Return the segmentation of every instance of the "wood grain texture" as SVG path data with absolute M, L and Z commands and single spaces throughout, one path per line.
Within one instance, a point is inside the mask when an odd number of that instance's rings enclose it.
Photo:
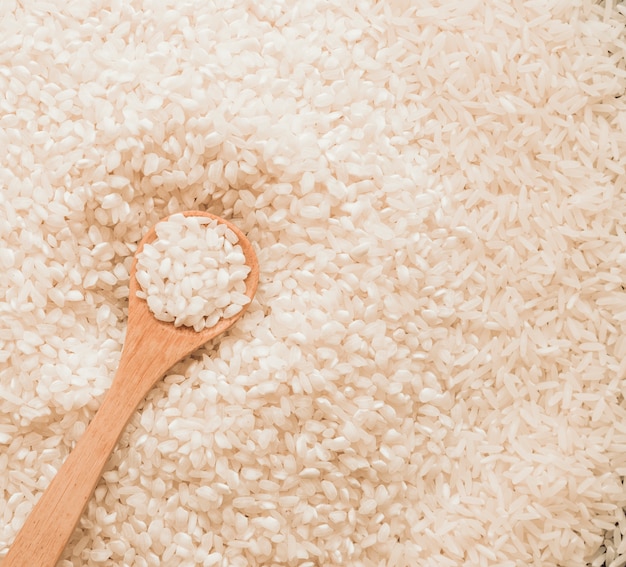
M 124 428 L 138 405 L 158 380 L 178 361 L 228 329 L 244 313 L 246 306 L 235 316 L 221 320 L 213 327 L 198 332 L 186 327 L 175 328 L 173 324 L 157 321 L 149 310 L 146 302 L 136 296 L 138 285 L 135 278 L 136 256 L 147 242 L 153 241 L 156 236 L 153 226 L 140 242 L 132 265 L 129 289 L 129 310 L 127 332 L 118 370 L 111 387 L 98 411 L 81 438 L 41 497 L 18 534 L 1 566 L 6 567 L 54 567 L 73 532 L 79 519 L 101 476 L 102 471 Z M 185 216 L 206 216 L 226 224 L 236 233 L 251 271 L 246 280 L 246 294 L 253 299 L 258 284 L 259 270 L 257 259 L 251 244 L 242 232 L 228 221 L 202 211 L 186 211 Z

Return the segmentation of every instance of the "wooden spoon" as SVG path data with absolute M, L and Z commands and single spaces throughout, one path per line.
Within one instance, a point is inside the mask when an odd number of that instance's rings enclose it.
M 79 519 L 101 476 L 103 468 L 126 424 L 142 400 L 159 379 L 176 363 L 210 340 L 227 330 L 245 311 L 245 307 L 233 317 L 220 320 L 215 326 L 196 332 L 190 327 L 179 327 L 157 320 L 149 310 L 146 301 L 137 297 L 138 284 L 135 277 L 137 256 L 145 244 L 155 240 L 156 234 L 153 226 L 140 242 L 132 265 L 130 277 L 127 332 L 117 373 L 100 408 L 23 525 L 1 567 L 55 567 Z M 184 215 L 209 217 L 227 225 L 238 237 L 248 265 L 251 269 L 246 281 L 246 294 L 252 299 L 257 288 L 259 271 L 257 259 L 250 242 L 236 226 L 225 220 L 205 212 L 187 211 Z

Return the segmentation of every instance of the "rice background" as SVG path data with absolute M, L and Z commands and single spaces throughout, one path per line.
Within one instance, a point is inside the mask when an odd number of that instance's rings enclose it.
M 163 215 L 197 207 L 233 220 L 257 245 L 262 277 L 256 300 L 233 330 L 175 367 L 147 398 L 120 440 L 60 566 L 501 566 L 625 565 L 626 406 L 622 383 L 626 369 L 626 68 L 625 5 L 587 0 L 350 1 L 1 1 L 0 10 L 0 558 L 4 554 L 29 511 L 91 419 L 114 375 L 124 337 L 130 259 L 143 232 Z

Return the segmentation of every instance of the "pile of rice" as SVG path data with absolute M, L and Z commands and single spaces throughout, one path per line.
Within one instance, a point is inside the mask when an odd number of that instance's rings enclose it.
M 145 243 L 142 250 L 137 254 L 136 277 L 140 289 L 135 294 L 146 301 L 149 309 L 158 321 L 173 322 L 175 326 L 188 326 L 199 332 L 206 327 L 214 327 L 220 319 L 232 317 L 240 313 L 244 305 L 250 304 L 250 298 L 246 293 L 246 279 L 251 270 L 246 264 L 246 258 L 236 234 L 225 223 L 206 217 L 176 213 L 155 225 L 156 238 L 151 242 Z
M 195 208 L 231 219 L 255 242 L 262 274 L 256 299 L 231 331 L 176 366 L 157 386 L 130 422 L 59 566 L 233 566 L 543 567 L 622 566 L 626 561 L 626 406 L 622 384 L 626 370 L 626 5 L 588 0 L 313 0 L 309 2 L 173 0 L 3 0 L 0 9 L 0 390 L 0 557 L 98 407 L 114 375 L 124 339 L 130 263 L 139 239 L 160 217 Z

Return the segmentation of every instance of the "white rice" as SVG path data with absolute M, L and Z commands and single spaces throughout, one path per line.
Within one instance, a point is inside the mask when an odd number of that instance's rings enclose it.
M 59 567 L 295 566 L 544 567 L 621 566 L 625 562 L 626 374 L 626 17 L 623 3 L 586 0 L 342 1 L 70 0 L 66 2 L 3 0 L 0 9 L 0 347 L 0 557 L 95 412 L 114 375 L 124 337 L 131 259 L 145 230 L 168 214 L 199 208 L 232 220 L 256 243 L 261 271 L 257 296 L 231 331 L 180 363 L 156 386 L 128 425 L 64 555 Z
M 186 216 L 180 213 L 169 216 L 167 220 L 161 221 L 155 226 L 156 240 L 146 244 L 137 256 L 136 278 L 140 289 L 136 292 L 139 297 L 146 300 L 149 309 L 158 320 L 191 327 L 196 331 L 215 326 L 220 319 L 234 317 L 251 301 L 246 292 L 246 279 L 251 270 L 246 264 L 246 259 L 236 234 L 226 225 L 208 217 Z

